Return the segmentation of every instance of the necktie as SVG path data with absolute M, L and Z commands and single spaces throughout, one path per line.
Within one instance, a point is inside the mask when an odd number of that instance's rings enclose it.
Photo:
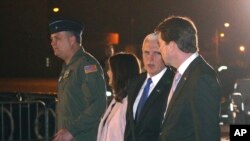
M 168 98 L 167 105 L 167 109 L 168 107 L 168 106 L 172 97 L 178 83 L 181 77 L 181 74 L 177 71 L 174 78 L 170 92 Z
M 143 92 L 138 105 L 137 107 L 136 116 L 136 120 L 139 119 L 140 113 L 148 97 L 148 96 L 150 85 L 152 82 L 151 78 L 148 78 L 147 82 L 143 90 Z

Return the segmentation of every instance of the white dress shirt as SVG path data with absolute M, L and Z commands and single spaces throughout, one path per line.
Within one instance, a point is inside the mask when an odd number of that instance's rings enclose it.
M 150 96 L 150 95 L 152 91 L 159 81 L 164 74 L 166 72 L 167 68 L 164 68 L 162 71 L 155 75 L 151 77 L 152 81 L 152 83 L 151 83 L 148 96 Z M 144 82 L 139 92 L 139 94 L 138 94 L 136 99 L 135 100 L 133 107 L 133 116 L 135 119 L 135 116 L 138 104 L 142 95 L 144 87 L 145 87 L 146 83 L 148 78 L 150 78 L 149 74 L 147 74 L 147 77 Z

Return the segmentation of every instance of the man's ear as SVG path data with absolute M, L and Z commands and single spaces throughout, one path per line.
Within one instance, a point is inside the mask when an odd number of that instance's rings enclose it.
M 177 48 L 178 48 L 176 43 L 174 41 L 170 41 L 168 46 L 169 48 L 170 53 L 171 52 L 175 50 L 177 46 Z
M 75 44 L 77 41 L 76 42 L 76 37 L 74 36 L 70 36 L 69 41 L 70 39 L 70 44 L 72 47 L 74 43 Z

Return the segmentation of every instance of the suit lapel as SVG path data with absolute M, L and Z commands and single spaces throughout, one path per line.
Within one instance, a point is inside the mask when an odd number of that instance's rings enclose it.
M 117 111 L 121 105 L 121 103 L 117 102 L 113 103 L 115 104 L 113 108 L 111 109 L 110 113 L 107 118 L 107 121 L 105 122 L 109 123 L 110 121 L 111 119 L 112 121 L 112 118 Z
M 135 88 L 131 88 L 135 91 L 132 91 L 130 95 L 131 95 L 131 104 L 132 104 L 134 103 L 138 95 L 142 85 L 143 85 L 144 82 L 147 76 L 146 73 L 141 76 L 143 77 L 140 77 L 137 83 L 133 86 Z M 132 106 L 133 109 L 133 105 L 130 105 Z
M 133 80 L 129 87 L 128 92 L 128 98 L 127 115 L 127 121 L 126 130 L 128 126 L 129 128 L 127 132 L 129 133 L 125 134 L 125 138 L 126 140 L 129 136 L 130 135 L 131 135 L 133 139 L 134 138 L 135 130 L 134 132 L 135 126 L 135 121 L 133 115 L 133 108 L 134 102 L 147 76 L 147 75 L 148 74 L 144 73 L 140 75 L 137 79 Z
M 131 126 L 134 126 L 135 122 L 134 124 L 133 109 L 133 106 L 136 98 L 147 76 L 147 75 L 148 74 L 144 73 L 142 74 L 138 77 L 139 78 L 135 80 L 129 88 L 128 91 L 128 107 L 126 108 L 128 108 L 127 112 L 128 110 L 128 115 L 131 122 L 132 123 Z
M 156 102 L 157 102 L 158 98 L 162 95 L 164 95 L 168 93 L 168 89 L 171 85 L 171 79 L 173 78 L 173 74 L 172 70 L 171 70 L 168 68 L 155 87 L 152 91 L 145 104 L 141 112 L 141 116 L 139 117 L 144 117 L 148 110 L 146 109 L 150 109 L 152 107 L 151 105 Z M 139 122 L 143 120 L 139 119 Z M 139 91 L 138 92 L 139 94 Z
M 108 108 L 101 119 L 100 124 L 102 129 L 104 125 L 103 126 L 105 120 L 106 123 L 107 121 L 109 117 L 108 117 L 112 109 L 112 105 L 116 104 L 115 103 L 115 101 L 113 98 Z
M 198 57 L 194 59 L 185 71 L 180 80 L 175 90 L 172 98 L 169 104 L 169 106 L 167 110 L 167 112 L 165 116 L 165 117 L 164 121 L 165 120 L 167 119 L 169 114 L 171 111 L 172 109 L 173 111 L 174 106 L 173 106 L 175 102 L 181 94 L 184 94 L 182 93 L 181 92 L 182 88 L 186 83 L 186 82 L 189 78 L 191 73 L 192 73 L 193 68 L 197 66 L 196 65 L 203 59 L 199 56 Z

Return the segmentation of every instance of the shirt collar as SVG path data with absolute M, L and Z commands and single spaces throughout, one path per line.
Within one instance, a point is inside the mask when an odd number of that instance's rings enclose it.
M 152 79 L 152 82 L 155 86 L 164 74 L 166 72 L 167 68 L 166 67 L 163 69 L 157 74 L 151 77 L 150 77 L 148 73 L 147 75 L 147 79 L 150 78 Z
M 72 64 L 83 54 L 83 50 L 81 48 L 77 50 L 73 56 L 70 61 L 67 65 L 65 63 L 66 66 L 70 66 Z
M 187 68 L 195 58 L 199 56 L 198 52 L 196 52 L 194 53 L 181 64 L 178 69 L 177 69 L 180 74 L 183 75 L 183 74 Z

